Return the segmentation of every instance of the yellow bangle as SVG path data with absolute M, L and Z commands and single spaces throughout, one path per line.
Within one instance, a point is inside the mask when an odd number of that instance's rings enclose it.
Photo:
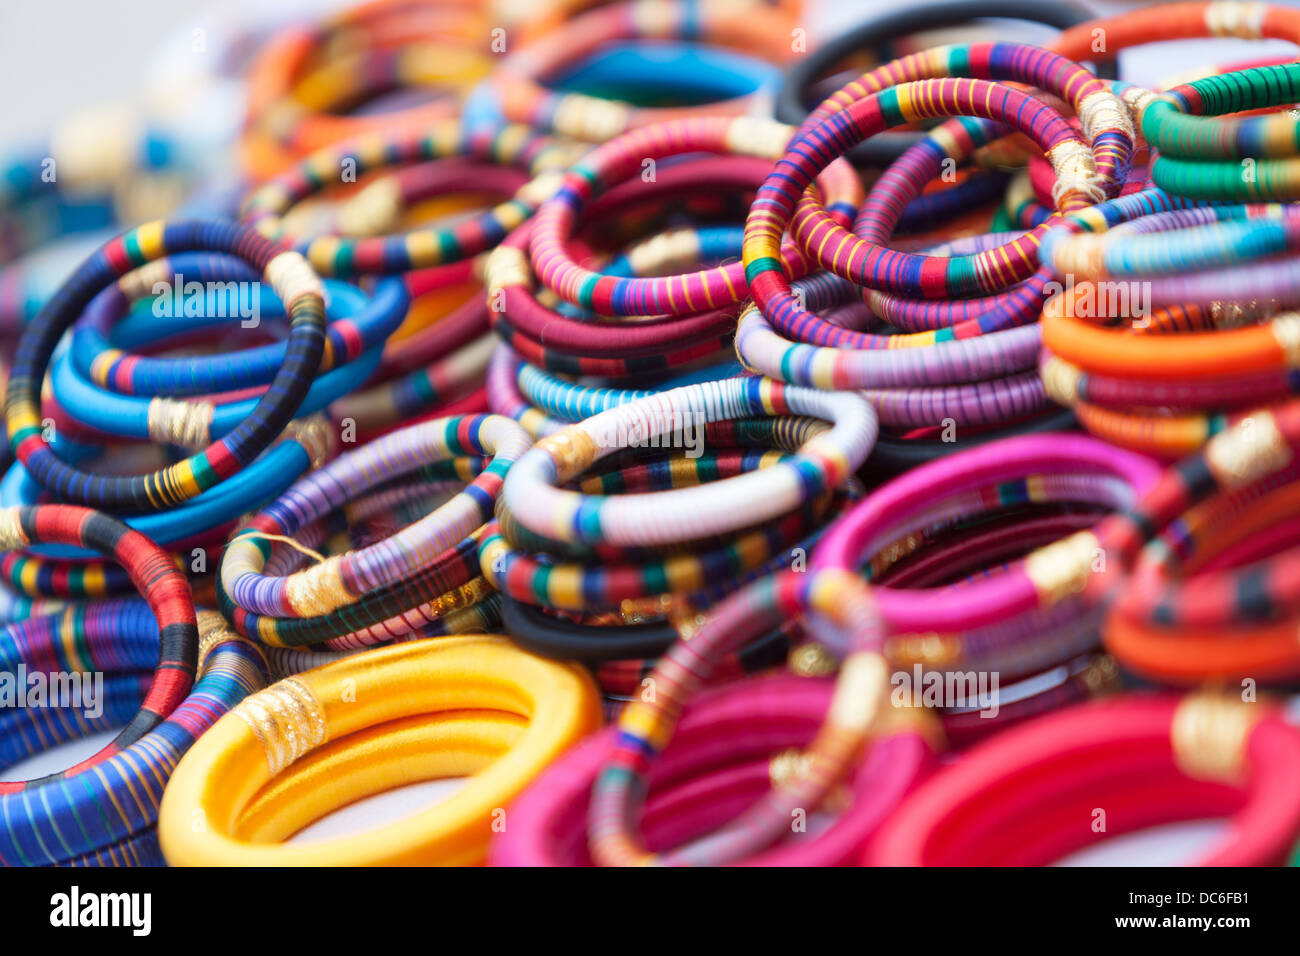
M 496 636 L 464 636 L 418 641 L 370 651 L 288 678 L 250 697 L 216 723 L 180 761 L 163 796 L 158 828 L 164 855 L 171 865 L 462 865 L 482 862 L 493 829 L 508 803 L 560 753 L 600 724 L 599 695 L 583 669 L 534 657 Z M 359 798 L 416 780 L 478 770 L 460 791 L 422 812 L 356 836 L 299 844 L 261 842 L 285 837 L 320 815 Z M 331 788 L 309 792 L 302 782 L 319 780 L 330 772 Z M 419 755 L 437 747 L 444 757 L 428 762 Z M 283 808 L 284 821 L 274 819 L 272 808 Z

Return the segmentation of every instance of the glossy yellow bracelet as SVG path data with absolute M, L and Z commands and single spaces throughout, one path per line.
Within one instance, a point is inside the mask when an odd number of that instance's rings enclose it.
M 284 680 L 247 699 L 215 724 L 180 761 L 163 796 L 158 832 L 165 857 L 171 865 L 464 865 L 482 862 L 494 826 L 513 797 L 564 750 L 600 724 L 599 697 L 589 675 L 579 668 L 534 657 L 495 636 L 464 636 L 418 641 L 362 653 Z M 317 817 L 361 797 L 417 780 L 473 772 L 463 789 L 422 812 L 355 836 L 300 844 L 266 842 L 283 839 Z M 307 787 L 329 775 L 330 788 Z M 443 754 L 437 760 L 426 757 L 435 748 Z

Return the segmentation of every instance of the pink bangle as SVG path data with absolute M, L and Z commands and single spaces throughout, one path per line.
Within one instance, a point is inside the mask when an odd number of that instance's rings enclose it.
M 747 808 L 769 787 L 787 750 L 801 749 L 812 739 L 831 701 L 833 681 L 782 675 L 748 680 L 707 693 L 690 707 L 662 760 L 654 768 L 642 827 L 652 848 L 666 847 L 697 838 Z M 558 760 L 506 810 L 509 826 L 495 838 L 489 854 L 492 865 L 527 866 L 592 865 L 586 847 L 586 818 L 590 789 L 601 767 L 609 761 L 616 728 L 610 726 Z M 846 863 L 901 801 L 936 765 L 935 752 L 924 733 L 906 727 L 874 744 L 851 781 L 852 806 L 823 831 L 793 834 L 785 841 L 739 863 L 754 866 L 826 866 Z M 923 717 L 923 712 L 907 712 L 909 716 Z
M 865 559 L 895 538 L 906 520 L 935 500 L 996 483 L 1008 483 L 1008 494 L 1033 495 L 1033 476 L 1054 472 L 1099 473 L 1120 479 L 1131 489 L 1133 500 L 1155 482 L 1160 470 L 1152 460 L 1083 436 L 1048 434 L 1017 437 L 991 443 L 935 461 L 906 473 L 873 493 L 830 528 L 813 553 L 812 567 L 858 571 Z M 894 632 L 958 632 L 989 625 L 1053 604 L 1081 591 L 1102 548 L 1093 532 L 1083 531 L 1036 551 L 1014 568 L 963 588 L 962 601 L 935 600 L 936 590 L 873 589 L 881 613 Z

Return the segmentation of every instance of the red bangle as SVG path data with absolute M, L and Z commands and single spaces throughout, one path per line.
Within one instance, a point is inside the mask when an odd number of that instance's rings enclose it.
M 1300 833 L 1300 803 L 1293 798 L 1300 785 L 1300 734 L 1267 705 L 1205 695 L 1116 698 L 1057 712 L 999 735 L 970 751 L 963 760 L 939 772 L 907 800 L 863 854 L 867 865 L 988 865 L 1001 862 L 1044 864 L 1110 836 L 1156 824 L 1203 817 L 1206 811 L 1233 809 L 1226 790 L 1237 798 L 1228 833 L 1196 861 L 1201 865 L 1237 866 L 1281 864 Z M 1030 840 L 1022 853 L 1008 837 L 1022 835 Z M 1106 812 L 1104 830 L 1093 828 L 1097 810 Z M 1148 793 L 1148 780 L 1158 781 L 1158 798 Z

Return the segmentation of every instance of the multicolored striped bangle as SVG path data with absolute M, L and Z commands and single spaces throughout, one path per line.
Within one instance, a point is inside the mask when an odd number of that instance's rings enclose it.
M 1086 69 L 1037 47 L 988 43 L 940 47 L 891 62 L 852 82 L 827 99 L 800 127 L 800 136 L 810 136 L 827 119 L 870 96 L 909 82 L 963 75 L 984 79 L 1022 82 L 1063 96 L 1080 116 L 1084 139 L 1089 145 L 1085 159 L 1078 140 L 1061 136 L 1050 110 L 1026 120 L 1008 110 L 958 111 L 952 113 L 1005 120 L 1032 138 L 1052 164 L 1057 180 L 1053 193 L 1057 210 L 1068 212 L 1117 195 L 1127 175 L 1136 137 L 1125 105 Z M 862 238 L 856 243 L 842 236 L 813 197 L 803 197 L 790 220 L 792 236 L 824 267 L 861 285 L 931 298 L 993 291 L 1025 278 L 1033 271 L 1038 232 L 1033 231 L 1001 248 L 945 263 L 883 249 L 903 204 L 915 199 L 921 184 L 939 175 L 944 159 L 955 158 L 948 138 L 974 138 L 963 150 L 988 137 L 996 128 L 987 123 L 949 122 L 942 136 L 921 141 L 939 147 L 907 152 L 907 161 L 890 169 L 875 186 L 859 213 L 854 232 Z M 864 112 L 878 123 L 850 134 L 859 139 L 870 135 L 878 124 L 895 125 L 901 121 L 888 99 L 883 104 L 883 120 Z M 844 129 L 831 133 L 831 142 L 815 140 L 839 153 Z M 899 98 L 903 118 L 911 118 L 910 94 Z M 1019 115 L 1024 103 L 1012 107 Z M 927 103 L 927 115 L 936 115 Z
M 17 791 L 0 791 L 0 812 L 7 824 L 0 831 L 0 864 L 82 866 L 163 865 L 154 826 L 166 783 L 182 754 L 225 713 L 243 698 L 264 686 L 267 667 L 255 647 L 231 634 L 215 611 L 198 611 L 198 680 L 168 717 L 129 747 L 77 772 L 85 764 Z M 113 626 L 114 640 L 122 633 L 119 624 Z
M 104 749 L 64 772 L 38 781 L 0 782 L 0 793 L 37 788 L 54 780 L 75 776 L 128 749 L 161 724 L 180 704 L 193 686 L 198 650 L 198 635 L 189 585 L 166 554 L 147 538 L 107 515 L 72 506 L 45 505 L 0 509 L 1 549 L 9 552 L 35 543 L 50 542 L 88 548 L 114 558 L 129 574 L 138 592 L 148 601 L 158 623 L 159 649 L 153 683 L 137 714 Z
M 469 258 L 494 246 L 529 217 L 554 187 L 557 173 L 574 158 L 575 149 L 518 125 L 471 132 L 454 122 L 443 122 L 419 133 L 397 136 L 374 135 L 319 151 L 253 193 L 244 204 L 243 219 L 264 235 L 293 242 L 322 275 L 337 276 L 402 273 Z M 359 176 L 396 165 L 463 156 L 524 169 L 534 177 L 509 200 L 485 212 L 448 227 L 418 228 L 404 234 L 352 238 L 340 236 L 303 237 L 287 236 L 285 217 L 296 204 L 320 191 L 347 169 Z M 383 219 L 383 212 L 399 199 L 393 179 L 381 179 L 364 194 L 366 203 Z
M 702 550 L 661 556 L 641 555 L 620 559 L 602 554 L 598 563 L 557 558 L 548 553 L 534 554 L 514 547 L 495 523 L 488 525 L 480 551 L 480 566 L 484 576 L 496 589 L 524 603 L 577 613 L 606 610 L 671 594 L 696 603 L 711 603 L 746 581 L 776 571 L 807 555 L 806 541 L 830 516 L 840 513 L 845 502 L 840 498 L 818 498 L 780 517 L 718 541 L 710 540 Z
M 319 418 L 292 422 L 266 453 L 220 488 L 205 493 L 173 510 L 123 518 L 127 525 L 158 544 L 173 546 L 193 543 L 262 504 L 269 496 L 284 490 L 297 477 L 326 461 L 334 451 L 334 435 Z M 116 565 L 88 560 L 96 557 L 93 551 L 56 545 L 38 545 L 21 552 L 0 557 L 0 576 L 28 594 L 60 594 L 77 597 L 100 597 L 131 585 Z M 37 505 L 42 489 L 28 477 L 20 464 L 6 474 L 0 489 L 0 506 Z M 42 562 L 41 557 L 58 559 L 52 562 Z
M 1113 606 L 1106 630 L 1107 645 L 1127 667 L 1170 683 L 1187 683 L 1217 679 L 1274 680 L 1300 674 L 1300 651 L 1294 639 L 1300 608 L 1296 603 L 1297 549 L 1297 515 L 1300 511 L 1300 485 L 1295 484 L 1295 464 L 1246 488 L 1213 497 L 1193 508 L 1140 552 L 1132 574 Z
M 831 680 L 776 676 L 740 682 L 704 693 L 686 709 L 671 745 L 651 770 L 642 829 L 655 846 L 671 846 L 704 836 L 717 822 L 739 815 L 770 786 L 780 787 L 799 762 L 800 751 L 813 739 L 833 697 Z M 851 802 L 824 831 L 789 834 L 783 842 L 739 862 L 748 865 L 839 865 L 848 861 L 913 787 L 933 770 L 939 732 L 923 711 L 899 711 L 896 726 L 875 743 L 848 785 Z M 583 839 L 591 787 L 599 772 L 613 757 L 617 728 L 608 728 L 569 752 L 544 772 L 510 807 L 511 827 L 494 837 L 488 860 L 497 866 L 567 866 L 592 864 Z
M 159 816 L 159 833 L 166 860 L 173 865 L 244 864 L 469 864 L 483 860 L 492 816 L 563 751 L 599 725 L 599 702 L 591 679 L 579 668 L 532 657 L 495 636 L 463 636 L 416 642 L 366 652 L 286 679 L 251 697 L 213 727 L 179 763 L 165 792 Z M 338 778 L 357 798 L 434 775 L 477 776 L 448 800 L 403 821 L 355 837 L 297 844 L 277 843 L 321 812 L 321 807 L 285 811 L 267 842 L 240 835 L 237 820 L 254 808 L 264 785 L 311 776 L 359 741 L 386 737 L 396 745 L 371 752 L 358 766 L 355 776 Z M 445 761 L 387 759 L 401 754 L 400 731 L 407 722 L 487 707 L 504 713 L 514 728 L 526 724 L 507 746 L 490 746 L 489 755 L 505 751 L 489 768 L 482 758 L 462 759 L 455 754 L 481 753 L 484 743 L 502 738 L 484 733 L 483 721 L 465 737 L 469 743 Z M 200 831 L 190 824 L 197 811 L 210 823 Z
M 219 572 L 224 590 L 238 607 L 260 614 L 278 617 L 307 617 L 326 614 L 357 601 L 365 593 L 406 579 L 482 525 L 491 515 L 494 502 L 508 469 L 524 455 L 531 441 L 517 424 L 499 416 L 450 418 L 397 431 L 338 458 L 324 468 L 309 475 L 251 521 L 228 545 Z M 291 536 L 303 525 L 328 513 L 373 484 L 378 475 L 390 480 L 425 463 L 463 454 L 492 455 L 493 461 L 464 491 L 428 516 L 386 540 L 356 552 L 335 556 L 285 578 L 268 578 L 259 573 L 269 550 L 265 536 Z
M 779 516 L 841 483 L 864 462 L 878 432 L 875 416 L 862 398 L 846 393 L 819 393 L 754 377 L 686 386 L 613 408 L 544 438 L 515 464 L 502 489 L 503 503 L 523 526 L 541 535 L 562 541 L 612 544 L 618 546 L 677 543 L 726 532 Z M 722 482 L 659 494 L 651 498 L 588 497 L 558 487 L 578 476 L 595 462 L 636 441 L 671 438 L 675 429 L 697 428 L 706 422 L 776 414 L 806 415 L 832 422 L 833 427 L 804 446 L 790 462 Z
M 703 115 L 713 116 L 747 114 L 765 90 L 725 102 L 673 107 L 643 106 L 577 93 L 547 90 L 543 84 L 570 65 L 582 61 L 610 42 L 636 40 L 686 40 L 730 49 L 779 65 L 792 57 L 789 21 L 784 17 L 752 4 L 700 3 L 693 0 L 634 0 L 589 11 L 528 43 L 506 57 L 487 82 L 485 94 L 497 103 L 505 119 L 585 142 L 601 143 L 632 129 L 663 121 Z
M 1300 734 L 1269 706 L 1207 694 L 1185 697 L 1131 695 L 1071 708 L 993 737 L 923 783 L 869 845 L 862 858 L 866 865 L 1043 865 L 1090 846 L 1095 841 L 1165 823 L 1223 815 L 1233 817 L 1228 832 L 1195 858 L 1198 865 L 1276 865 L 1284 861 L 1300 830 L 1300 809 L 1292 798 L 1300 749 Z M 1107 811 L 1104 831 L 1087 825 L 1099 806 Z M 1053 796 L 1046 801 L 1024 782 L 1039 779 Z M 960 815 L 962 826 L 949 825 Z
M 820 806 L 869 738 L 883 733 L 888 713 L 888 665 L 879 652 L 884 637 L 881 622 L 865 585 L 854 575 L 835 572 L 786 573 L 754 583 L 721 604 L 691 640 L 676 642 L 649 678 L 664 692 L 631 702 L 621 716 L 613 751 L 593 786 L 588 828 L 592 858 L 599 865 L 664 864 L 714 865 L 744 859 L 775 843 L 789 828 L 793 812 L 802 807 L 807 813 Z M 827 716 L 805 751 L 806 759 L 782 788 L 771 790 L 747 812 L 708 837 L 662 853 L 649 853 L 634 830 L 647 791 L 649 769 L 670 740 L 681 712 L 717 660 L 783 620 L 808 610 L 826 615 L 850 637 L 850 653 L 844 658 Z
M 444 0 L 371 0 L 314 25 L 292 24 L 271 37 L 249 66 L 247 119 L 238 150 L 244 167 L 259 181 L 279 173 L 297 159 L 332 144 L 369 133 L 402 130 L 414 132 L 455 114 L 459 91 L 467 90 L 487 74 L 491 59 L 483 45 L 490 36 L 490 28 L 472 3 Z M 380 112 L 355 112 L 353 108 L 395 88 L 432 90 L 436 95 L 407 108 Z
M 775 115 L 781 121 L 798 125 L 804 123 L 815 106 L 806 97 L 817 79 L 851 54 L 869 50 L 878 55 L 891 42 L 907 35 L 945 26 L 956 26 L 987 18 L 1003 18 L 1043 24 L 1063 30 L 1092 19 L 1094 15 L 1084 7 L 1066 3 L 1055 3 L 1047 7 L 1028 0 L 944 0 L 886 13 L 835 37 L 794 60 L 785 75 L 775 103 Z M 854 148 L 850 155 L 857 165 L 886 167 L 926 135 L 920 132 L 890 131 L 875 136 Z M 1109 80 L 1117 77 L 1114 63 L 1103 63 L 1097 74 Z
M 660 123 L 634 130 L 600 146 L 579 160 L 566 174 L 557 191 L 539 207 L 529 243 L 529 256 L 539 281 L 567 301 L 601 315 L 686 315 L 714 309 L 742 300 L 746 295 L 745 274 L 739 263 L 685 275 L 651 278 L 618 277 L 592 272 L 579 266 L 565 248 L 587 206 L 603 190 L 643 173 L 647 162 L 656 163 L 691 154 L 744 155 L 771 160 L 780 159 L 793 130 L 780 124 L 745 117 L 736 119 L 704 118 Z M 826 164 L 818 183 L 832 212 L 846 222 L 861 200 L 861 185 L 851 168 L 841 162 Z
M 781 236 L 805 191 L 826 160 L 877 130 L 926 117 L 971 115 L 1004 121 L 1025 133 L 1053 158 L 1064 184 L 1062 209 L 1068 211 L 1101 200 L 1100 191 L 1084 194 L 1097 174 L 1092 154 L 1064 119 L 1049 107 L 1010 87 L 979 80 L 942 79 L 901 84 L 847 106 L 795 140 L 761 190 L 747 220 L 743 258 L 749 285 L 760 311 L 780 324 L 796 324 L 806 310 L 793 294 L 781 263 L 775 257 Z M 991 291 L 1029 275 L 1034 269 L 1006 274 L 974 269 L 970 259 L 916 258 L 857 239 L 841 227 L 829 224 L 818 235 L 819 249 L 834 248 L 833 262 L 820 262 L 837 275 L 864 286 L 932 298 Z M 936 341 L 936 333 L 908 336 L 908 344 L 929 345 Z
M 59 498 L 129 512 L 160 511 L 191 499 L 247 466 L 283 431 L 306 395 L 325 350 L 323 286 L 304 259 L 233 223 L 154 222 L 128 232 L 101 247 L 51 299 L 22 337 L 7 390 L 6 414 L 10 444 L 33 478 Z M 58 340 L 99 290 L 139 266 L 165 255 L 193 249 L 223 252 L 242 258 L 264 275 L 286 306 L 291 328 L 282 365 L 255 409 L 239 427 L 204 451 L 155 473 L 138 476 L 100 476 L 83 472 L 62 462 L 45 438 L 39 390 Z

